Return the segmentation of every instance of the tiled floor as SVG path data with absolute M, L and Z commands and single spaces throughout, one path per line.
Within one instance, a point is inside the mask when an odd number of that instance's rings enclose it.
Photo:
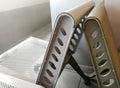
M 6 58 L 3 60 L 1 58 L 1 65 L 3 65 L 21 74 L 23 74 L 23 75 L 28 77 L 28 78 L 32 77 L 31 80 L 32 78 L 34 83 L 36 79 L 38 73 L 36 72 L 39 70 L 38 68 L 40 65 L 41 64 L 37 62 L 42 62 L 44 53 L 45 53 L 46 48 L 48 43 L 46 42 L 47 40 L 48 42 L 49 41 L 51 33 L 51 30 L 45 28 L 49 28 L 50 25 L 48 25 L 42 29 L 35 32 L 30 35 L 32 36 L 34 36 L 30 38 L 35 41 L 30 41 L 32 40 L 28 39 L 27 42 L 25 42 L 20 45 L 19 45 L 17 49 L 13 49 L 13 51 L 11 50 L 12 52 L 9 51 L 7 54 L 2 57 L 2 58 Z M 68 65 L 67 65 L 65 69 L 63 71 L 59 79 L 58 80 L 56 87 L 57 88 L 97 88 L 97 86 L 96 81 L 93 81 L 91 85 L 87 86 L 84 83 L 83 79 Z M 92 67 L 90 66 L 81 66 L 84 70 L 85 72 L 90 73 L 93 71 Z M 36 39 L 39 38 L 45 40 L 46 40 L 46 41 L 42 41 L 44 43 L 41 43 L 41 41 L 42 40 Z M 33 72 L 33 74 L 30 74 L 28 73 Z M 36 38 L 32 38 L 34 37 L 38 37 Z
M 37 78 L 38 72 L 39 69 L 37 68 L 41 66 L 44 56 L 47 46 L 48 42 L 43 40 L 38 39 L 38 38 L 31 37 L 27 39 L 13 48 L 7 51 L 3 54 L 2 53 L 1 58 L 0 65 L 4 66 L 18 73 L 23 75 L 23 76 L 27 77 L 33 81 L 31 82 L 34 82 L 35 83 Z
M 79 85 L 78 85 L 81 78 L 80 77 L 77 73 L 72 70 L 66 69 L 64 69 L 64 70 L 60 77 L 56 86 L 56 88 L 78 88 Z
M 95 78 L 92 80 L 90 85 L 86 85 L 84 82 L 84 81 L 74 70 L 65 68 L 60 77 L 58 80 L 58 82 L 56 86 L 56 88 L 98 88 L 97 83 Z

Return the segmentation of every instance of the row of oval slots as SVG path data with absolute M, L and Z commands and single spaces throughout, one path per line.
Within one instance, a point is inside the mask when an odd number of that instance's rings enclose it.
M 78 42 L 79 40 L 82 35 L 82 24 L 84 20 L 83 18 L 80 24 L 79 24 L 74 33 L 70 43 L 69 48 L 71 51 L 74 51 L 76 46 L 77 46 L 77 42 L 78 44 L 77 40 Z M 47 84 L 51 85 L 52 83 L 50 79 L 48 77 L 44 76 L 44 80 Z M 51 71 L 48 69 L 46 69 L 46 73 L 51 77 L 55 77 L 54 76 L 52 72 L 53 71 Z M 49 60 L 49 64 L 52 68 L 52 69 L 56 70 L 56 67 L 54 63 L 50 61 Z M 57 38 L 57 42 L 58 42 L 60 46 L 64 46 L 64 45 L 63 41 L 59 38 Z M 67 34 L 64 28 L 62 28 L 60 29 L 63 36 L 66 36 Z M 56 62 L 58 62 L 59 61 L 56 55 L 52 53 L 51 55 Z M 60 55 L 61 53 L 60 49 L 56 46 L 54 48 L 56 52 Z
M 96 30 L 91 34 L 93 39 L 93 40 L 93 46 L 91 47 L 93 47 L 95 51 L 94 51 L 96 59 L 95 57 L 95 59 L 97 63 L 97 67 L 98 67 L 102 82 L 103 86 L 108 88 L 109 87 L 113 85 L 114 83 L 114 79 L 111 77 L 110 77 L 112 73 L 110 67 L 110 65 L 108 61 L 109 57 L 108 57 L 106 49 L 105 44 L 102 44 L 106 41 L 102 38 L 104 37 L 100 38 L 101 37 L 100 35 L 101 33 L 97 31 L 99 30 Z M 94 41 L 94 40 L 98 40 L 96 41 Z
M 49 85 L 53 84 L 52 83 L 51 80 L 47 77 L 45 75 L 44 78 L 43 78 L 46 84 L 47 83 Z M 57 54 L 56 56 L 53 52 L 51 55 L 55 62 L 60 62 L 59 61 L 58 57 L 57 59 Z M 50 76 L 49 77 L 54 77 L 54 74 L 52 73 L 53 72 L 48 69 L 46 69 L 46 73 Z M 55 66 L 54 62 L 50 61 L 49 62 L 50 67 L 51 66 L 53 70 L 56 70 L 56 66 Z M 62 54 L 61 53 L 61 52 L 59 48 L 60 47 L 55 46 L 54 48 L 58 55 Z M 67 34 L 64 28 L 61 28 L 60 30 L 64 38 Z M 60 46 L 64 46 L 64 45 L 63 41 L 59 38 L 57 38 L 57 41 Z
M 74 32 L 73 36 L 70 43 L 69 48 L 73 53 L 75 52 L 78 44 L 79 44 L 79 40 L 81 39 L 82 33 L 83 32 L 82 29 L 82 22 L 80 22 L 78 26 L 77 26 L 75 31 Z M 84 20 L 83 18 L 82 21 Z

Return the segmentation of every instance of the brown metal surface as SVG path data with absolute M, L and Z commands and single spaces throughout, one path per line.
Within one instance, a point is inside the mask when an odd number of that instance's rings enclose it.
M 120 16 L 120 3 L 119 5 L 120 1 L 120 0 L 115 0 L 115 3 L 114 0 L 104 0 L 105 7 L 107 12 L 107 14 L 109 18 L 109 19 L 112 29 L 115 39 L 116 44 L 118 49 L 120 50 L 120 18 L 119 20 Z
M 77 29 L 80 21 L 89 11 L 93 8 L 94 4 L 92 1 L 88 1 L 79 7 L 74 8 L 67 12 L 65 12 L 61 14 L 57 17 L 56 23 L 54 27 L 54 31 L 51 38 L 48 48 L 46 52 L 46 53 L 42 67 L 38 77 L 37 84 L 43 85 L 46 88 L 54 88 L 59 77 L 61 73 L 64 68 L 65 65 L 69 59 L 71 55 L 71 54 L 75 52 L 76 48 L 81 37 L 82 31 L 79 29 Z

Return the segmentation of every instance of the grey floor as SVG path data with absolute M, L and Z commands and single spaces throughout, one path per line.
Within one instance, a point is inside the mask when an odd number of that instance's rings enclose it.
M 91 85 L 88 86 L 84 84 L 84 80 L 68 65 L 67 65 L 63 71 L 59 79 L 58 80 L 56 87 L 57 88 L 98 88 L 97 85 L 96 81 L 94 81 L 96 80 L 92 81 Z M 11 66 L 11 69 L 16 71 L 22 74 L 21 72 L 23 69 L 22 67 L 29 67 L 25 65 L 27 64 L 22 62 L 21 61 L 18 57 L 18 56 L 20 57 L 19 53 L 23 53 L 23 52 L 16 53 L 21 49 L 25 52 L 25 49 L 26 48 L 19 48 L 19 50 L 18 49 L 13 53 L 8 54 L 7 57 L 3 57 L 6 58 L 10 58 L 10 55 L 16 55 L 17 56 L 12 57 L 14 56 L 11 57 L 11 59 L 13 58 L 17 58 L 19 59 L 20 67 L 17 63 L 16 67 L 17 66 L 21 68 L 18 68 L 22 70 L 20 71 L 21 70 L 17 71 L 19 69 L 17 69 L 13 67 L 12 66 L 10 63 L 10 60 L 11 62 L 11 63 L 15 63 L 14 61 L 17 61 L 15 60 L 12 62 L 10 59 L 5 62 L 4 60 L 2 64 L 1 62 L 1 64 L 7 67 L 8 65 L 8 68 Z M 30 36 L 45 40 L 46 41 L 49 41 L 51 34 L 51 32 L 50 25 L 45 25 L 47 26 L 43 28 L 39 30 L 38 30 L 30 35 Z M 24 57 L 28 58 L 33 58 L 34 60 L 34 57 L 37 57 L 38 59 L 38 56 L 35 55 L 39 55 L 40 54 L 36 54 L 39 53 L 41 51 L 37 51 L 36 52 L 35 47 L 37 49 L 40 50 L 39 48 L 41 47 L 37 47 L 39 46 L 40 42 L 39 44 L 36 42 L 33 43 L 38 44 L 38 46 L 36 47 L 33 46 L 34 45 L 30 45 L 30 47 L 28 45 L 27 45 L 23 47 L 26 47 L 27 50 L 27 47 L 28 46 L 29 49 L 31 49 L 26 52 L 29 54 L 33 53 L 29 51 L 32 50 L 34 50 L 34 52 L 37 53 L 33 56 L 31 55 L 32 56 L 24 54 L 23 54 L 24 56 Z M 88 66 L 80 65 L 84 71 L 84 72 L 89 73 L 93 72 L 93 70 L 92 66 Z M 30 77 L 36 77 L 33 75 L 31 76 L 30 74 Z M 33 48 L 34 47 L 34 49 L 32 48 L 29 48 L 32 46 Z M 24 72 L 26 73 L 25 75 L 27 74 L 28 75 L 26 71 Z M 79 60 L 76 61 L 79 63 Z M 47 47 L 43 45 L 45 48 Z M 38 41 L 40 40 L 35 39 Z M 22 65 L 20 64 L 23 63 Z M 45 43 L 47 42 L 43 42 Z M 43 53 L 42 51 L 41 53 Z M 32 59 L 28 59 L 30 60 Z M 25 68 L 27 69 L 29 68 Z M 47 28 L 49 29 L 46 29 Z M 15 67 L 15 64 L 14 65 Z M 34 68 L 34 65 L 33 66 Z

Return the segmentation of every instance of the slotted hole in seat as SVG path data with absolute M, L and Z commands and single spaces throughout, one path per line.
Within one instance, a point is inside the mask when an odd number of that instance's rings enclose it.
M 76 39 L 78 39 L 79 38 L 77 34 L 75 32 L 74 37 Z
M 105 86 L 109 88 L 114 82 L 114 80 L 112 79 L 108 79 L 104 81 L 103 84 Z
M 60 49 L 56 46 L 55 45 L 55 49 L 58 54 L 62 54 L 61 53 Z
M 72 39 L 71 41 L 73 45 L 76 45 L 77 44 L 75 40 L 76 39 Z
M 56 70 L 56 67 L 53 62 L 49 61 L 50 66 L 55 70 Z
M 79 23 L 80 28 L 82 28 L 82 23 Z
M 98 35 L 98 31 L 96 29 L 94 32 L 92 32 L 91 36 L 94 40 Z
M 81 34 L 81 32 L 80 28 L 77 28 L 77 33 L 80 34 Z
M 99 41 L 97 41 L 93 46 L 93 48 L 97 49 L 101 46 L 101 42 Z
M 98 64 L 100 66 L 102 66 L 106 64 L 107 60 L 105 59 L 101 60 Z
M 50 77 L 54 77 L 53 73 L 48 69 L 46 71 Z
M 83 19 L 85 18 L 81 19 L 81 22 L 84 22 L 85 19 Z
M 100 74 L 104 76 L 108 75 L 110 73 L 110 69 L 107 68 L 103 70 Z
M 63 41 L 59 38 L 57 39 L 59 44 L 62 46 L 63 46 Z
M 101 58 L 104 54 L 105 53 L 101 50 L 102 51 L 99 51 L 96 55 L 97 58 Z
M 74 48 L 72 44 L 70 44 L 69 47 L 70 50 L 73 51 L 74 51 Z
M 52 54 L 53 59 L 57 62 L 58 62 L 58 59 L 56 55 L 54 54 Z
M 64 28 L 61 28 L 61 31 L 64 36 L 67 35 L 67 34 Z
M 45 83 L 50 84 L 51 84 L 51 82 L 45 75 L 43 78 L 45 82 Z

